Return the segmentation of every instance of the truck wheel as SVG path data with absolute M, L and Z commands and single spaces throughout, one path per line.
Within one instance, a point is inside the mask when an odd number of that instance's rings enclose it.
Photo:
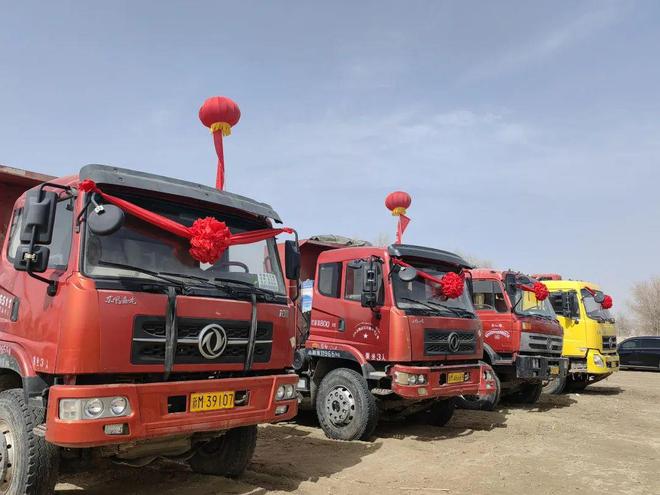
M 220 437 L 215 438 L 196 447 L 196 452 L 188 461 L 191 468 L 196 473 L 219 476 L 234 477 L 240 476 L 245 470 L 253 455 L 256 446 L 257 436 L 257 425 L 233 428 Z
M 566 386 L 568 380 L 567 376 L 558 376 L 548 381 L 543 387 L 542 392 L 548 394 L 554 395 L 558 395 L 563 393 Z
M 454 414 L 456 407 L 456 398 L 451 398 L 446 400 L 436 400 L 433 404 L 430 410 L 430 419 L 429 423 L 435 426 L 441 427 L 446 425 L 450 421 Z
M 365 440 L 371 436 L 378 422 L 379 413 L 375 398 L 373 397 L 363 376 L 353 370 L 345 368 L 338 368 L 328 373 L 322 380 L 317 393 L 316 408 L 319 423 L 328 438 L 347 441 L 360 439 Z
M 463 396 L 457 397 L 456 403 L 457 407 L 464 409 L 473 410 L 493 411 L 495 409 L 499 402 L 501 391 L 501 384 L 499 379 L 495 373 L 494 376 L 496 386 L 496 390 L 489 394 L 484 396 Z
M 58 448 L 47 442 L 44 437 L 36 436 L 33 432 L 34 427 L 42 423 L 44 419 L 44 412 L 29 407 L 26 403 L 23 389 L 11 389 L 0 392 L 0 493 L 8 495 L 45 495 L 53 492 L 58 477 L 59 455 Z
M 542 383 L 525 383 L 514 393 L 510 395 L 507 399 L 511 402 L 522 404 L 535 404 L 539 399 L 544 388 Z

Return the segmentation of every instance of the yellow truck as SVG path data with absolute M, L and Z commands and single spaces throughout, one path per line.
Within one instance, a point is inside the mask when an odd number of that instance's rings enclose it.
M 569 372 L 566 377 L 559 377 L 550 381 L 544 388 L 544 392 L 554 394 L 572 391 L 581 391 L 589 385 L 604 379 L 619 370 L 619 357 L 617 351 L 616 329 L 613 316 L 609 313 L 612 299 L 603 293 L 597 285 L 586 281 L 566 280 L 555 274 L 537 274 L 532 277 L 544 282 L 550 292 L 550 301 L 564 332 L 562 355 L 569 358 Z

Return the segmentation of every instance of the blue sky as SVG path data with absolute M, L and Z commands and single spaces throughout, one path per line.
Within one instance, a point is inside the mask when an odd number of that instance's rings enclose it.
M 0 23 L 0 163 L 58 175 L 72 173 L 85 163 L 107 163 L 213 184 L 216 164 L 210 135 L 196 117 L 204 98 L 221 93 L 238 101 L 243 117 L 225 143 L 228 189 L 272 204 L 303 235 L 331 232 L 373 239 L 396 228 L 383 203 L 386 193 L 401 188 L 413 196 L 406 241 L 460 251 L 493 261 L 496 266 L 532 272 L 551 271 L 596 281 L 612 294 L 620 311 L 631 283 L 660 273 L 658 268 L 660 200 L 657 190 L 660 173 L 660 4 L 654 1 L 510 2 L 146 2 L 3 2 Z

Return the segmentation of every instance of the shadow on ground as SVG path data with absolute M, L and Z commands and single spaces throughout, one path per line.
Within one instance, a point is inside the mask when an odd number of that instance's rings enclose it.
M 588 387 L 581 391 L 576 393 L 583 395 L 604 396 L 612 396 L 621 394 L 624 391 L 618 386 L 608 386 L 594 385 Z
M 84 493 L 98 495 L 136 494 L 185 495 L 208 495 L 222 493 L 241 495 L 261 495 L 273 490 L 296 492 L 301 483 L 307 481 L 314 482 L 342 471 L 360 462 L 364 456 L 372 454 L 380 448 L 382 444 L 361 442 L 339 442 L 313 435 L 311 431 L 293 424 L 283 424 L 260 428 L 257 448 L 252 461 L 244 475 L 238 480 L 194 474 L 185 465 L 167 461 L 162 461 L 143 468 L 133 468 L 102 462 L 91 472 L 62 476 L 56 491 L 59 495 Z

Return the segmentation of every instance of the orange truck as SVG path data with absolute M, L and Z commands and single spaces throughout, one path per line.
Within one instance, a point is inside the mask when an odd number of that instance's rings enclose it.
M 50 493 L 57 479 L 60 459 L 75 462 L 89 453 L 140 466 L 160 456 L 185 461 L 196 472 L 233 476 L 243 472 L 255 448 L 257 424 L 291 419 L 297 412 L 296 386 L 298 378 L 291 368 L 294 350 L 294 306 L 287 291 L 274 237 L 229 246 L 215 263 L 202 263 L 191 256 L 188 241 L 121 210 L 105 198 L 118 198 L 184 226 L 202 217 L 220 220 L 233 233 L 248 234 L 270 230 L 281 219 L 269 205 L 239 195 L 180 180 L 103 165 L 88 165 L 72 176 L 56 178 L 5 167 L 0 168 L 0 242 L 0 440 L 0 492 L 14 495 Z M 300 260 L 295 241 L 286 241 L 286 277 L 297 278 Z

